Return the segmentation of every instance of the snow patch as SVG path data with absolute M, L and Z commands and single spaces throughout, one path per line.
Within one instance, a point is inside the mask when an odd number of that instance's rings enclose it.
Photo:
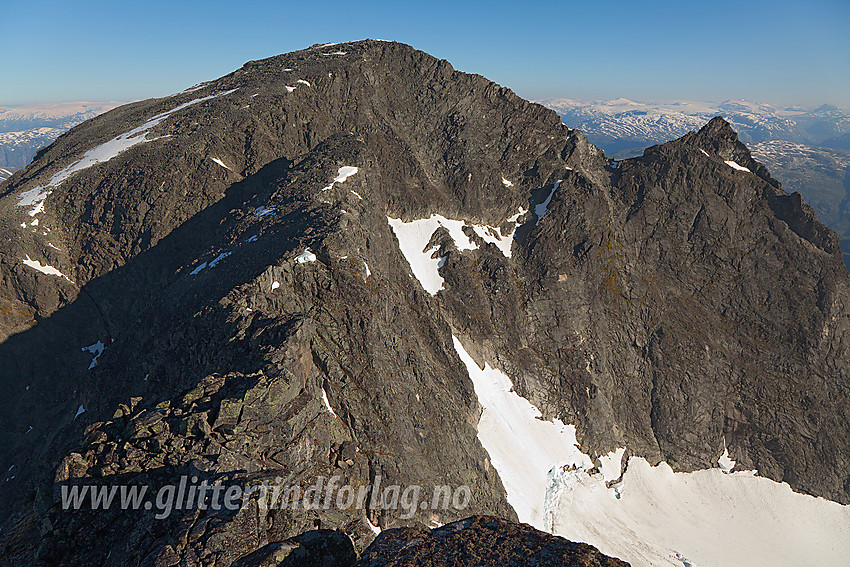
M 751 172 L 749 169 L 736 163 L 735 161 L 727 160 L 726 159 L 725 163 L 734 169 L 741 171 Z
M 341 183 L 345 181 L 349 177 L 357 173 L 359 169 L 353 166 L 343 166 L 338 169 L 338 175 L 332 180 L 336 183 Z
M 519 218 L 526 214 L 528 210 L 522 207 L 518 207 L 518 212 L 514 215 L 508 218 L 508 222 L 517 223 L 518 226 L 518 222 Z
M 253 212 L 254 216 L 261 217 L 272 215 L 276 214 L 276 208 L 274 207 L 258 206 Z
M 713 469 L 677 474 L 664 462 L 654 468 L 643 458 L 631 458 L 619 490 L 606 489 L 600 475 L 588 475 L 582 471 L 559 472 L 552 478 L 550 531 L 574 541 L 584 541 L 598 547 L 602 553 L 629 561 L 634 567 L 665 566 L 682 566 L 684 561 L 696 566 L 742 567 L 756 565 L 794 566 L 799 565 L 844 565 L 850 555 L 850 507 L 793 492 L 789 486 L 755 475 L 753 471 L 728 473 Z
M 288 93 L 291 93 L 297 88 L 293 86 L 284 85 Z
M 478 438 L 487 451 L 504 485 L 508 501 L 515 510 L 521 522 L 529 523 L 539 529 L 545 529 L 544 508 L 549 472 L 560 466 L 584 469 L 593 468 L 592 460 L 578 449 L 574 426 L 564 424 L 558 420 L 544 422 L 541 412 L 529 402 L 514 392 L 512 382 L 504 373 L 485 364 L 483 369 L 477 365 L 458 339 L 453 336 L 454 347 L 466 367 L 483 410 L 478 426 Z
M 214 259 L 208 263 L 204 262 L 199 265 L 189 274 L 193 276 L 196 275 L 206 268 L 213 268 L 223 259 L 231 255 L 233 252 L 225 252 L 220 254 Z
M 204 263 L 199 264 L 195 269 L 190 272 L 190 275 L 194 276 L 201 272 L 201 271 L 207 267 L 207 262 L 202 262 Z
M 612 452 L 611 452 L 604 456 L 600 457 L 600 471 L 605 481 L 616 481 L 621 475 L 622 460 L 625 453 L 625 447 L 621 447 Z
M 326 191 L 331 189 L 335 183 L 341 183 L 345 182 L 348 178 L 355 174 L 359 171 L 359 167 L 349 166 L 343 166 L 338 168 L 337 176 L 333 179 L 331 183 L 322 190 Z
M 513 183 L 504 177 L 502 177 L 501 180 L 504 186 L 507 187 L 512 187 L 513 185 Z
M 561 184 L 561 181 L 557 181 L 554 186 L 552 190 L 545 201 L 535 206 L 535 213 L 538 218 L 535 226 L 539 226 L 539 225 L 547 211 L 552 198 L 555 192 Z
M 212 161 L 221 166 L 227 169 L 232 171 L 231 168 L 224 164 L 223 161 L 218 158 L 211 158 Z
M 254 235 L 250 237 L 245 241 L 247 243 L 256 242 L 258 238 L 258 235 Z
M 322 388 L 322 399 L 324 404 L 326 408 L 333 416 L 338 417 L 337 415 L 331 406 L 326 392 L 324 388 Z
M 371 272 L 367 262 L 363 261 L 364 269 L 365 269 L 364 282 L 371 274 Z
M 718 460 L 717 462 L 721 470 L 725 473 L 731 473 L 737 463 L 729 457 L 728 449 L 724 448 L 724 452 Z
M 511 246 L 515 229 L 505 236 L 500 229 L 485 225 L 475 225 L 462 220 L 449 219 L 440 215 L 434 214 L 427 218 L 407 222 L 387 216 L 387 220 L 399 241 L 400 249 L 410 265 L 413 273 L 426 291 L 433 295 L 443 288 L 443 280 L 438 271 L 445 262 L 445 257 L 436 258 L 432 257 L 440 247 L 436 246 L 427 247 L 435 231 L 441 227 L 446 229 L 460 252 L 479 248 L 463 231 L 464 226 L 470 227 L 484 242 L 494 244 L 506 257 L 511 258 Z M 518 213 L 509 219 L 517 225 L 516 220 L 526 212 L 521 206 Z
M 280 287 L 280 283 L 278 281 L 274 281 L 271 286 L 271 290 L 273 291 Z
M 192 86 L 188 88 L 181 92 L 186 93 L 193 92 L 199 90 L 209 83 L 207 82 L 203 82 Z
M 80 348 L 84 352 L 88 352 L 94 356 L 88 368 L 90 370 L 99 364 L 99 357 L 103 352 L 106 346 L 101 342 L 103 341 L 99 341 L 91 346 Z
M 399 219 L 386 217 L 399 242 L 399 248 L 407 260 L 415 277 L 419 280 L 424 289 L 433 296 L 443 288 L 443 279 L 439 274 L 439 269 L 443 264 L 446 258 L 433 258 L 439 247 L 432 246 L 426 250 L 433 234 L 440 227 L 446 228 L 459 250 L 469 250 L 477 248 L 463 232 L 464 221 L 459 221 L 445 218 L 440 215 L 433 215 L 427 219 L 420 219 L 406 223 Z
M 705 150 L 700 148 L 699 151 L 703 153 L 706 157 L 710 157 L 708 153 Z
M 511 247 L 513 239 L 513 235 L 515 228 L 507 235 L 503 236 L 500 229 L 488 226 L 475 225 L 471 225 L 475 233 L 486 242 L 494 244 L 503 254 L 507 258 L 511 258 Z
M 35 216 L 44 211 L 44 201 L 52 192 L 52 190 L 41 186 L 38 186 L 30 190 L 21 193 L 17 206 L 22 207 L 31 207 L 31 210 L 28 212 L 29 216 Z
M 295 82 L 303 84 L 309 87 L 312 85 L 307 81 L 302 79 L 299 79 Z
M 306 248 L 303 253 L 295 258 L 296 264 L 300 264 L 304 263 L 315 262 L 317 258 L 315 254 L 311 252 L 309 248 Z
M 217 265 L 219 261 L 231 255 L 231 252 L 225 252 L 220 254 L 214 259 L 209 263 L 208 267 L 213 268 Z
M 46 264 L 42 265 L 39 261 L 30 259 L 30 257 L 26 254 L 26 259 L 22 261 L 23 264 L 40 272 L 49 275 L 61 277 L 72 283 L 74 283 L 60 271 L 54 267 Z

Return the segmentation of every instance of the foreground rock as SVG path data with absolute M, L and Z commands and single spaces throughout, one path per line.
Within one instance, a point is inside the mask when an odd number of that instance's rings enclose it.
M 536 530 L 525 524 L 516 524 L 493 516 L 475 516 L 434 529 L 419 527 L 395 528 L 382 532 L 358 559 L 353 543 L 344 533 L 327 530 L 310 531 L 282 542 L 271 543 L 234 563 L 232 567 L 306 567 L 320 565 L 324 567 L 480 567 L 488 566 L 547 567 L 626 567 L 628 563 L 603 555 L 590 545 L 577 543 Z
M 628 563 L 603 555 L 591 545 L 576 543 L 536 530 L 525 524 L 515 524 L 496 517 L 476 516 L 430 530 L 425 528 L 397 528 L 382 533 L 364 552 L 356 567 L 469 567 L 488 566 L 545 567 L 626 567 Z
M 281 542 L 271 543 L 246 557 L 235 562 L 232 567 L 309 567 L 313 566 L 332 567 L 349 567 L 357 561 L 357 554 L 353 542 L 345 533 L 331 530 L 317 530 L 307 532 Z

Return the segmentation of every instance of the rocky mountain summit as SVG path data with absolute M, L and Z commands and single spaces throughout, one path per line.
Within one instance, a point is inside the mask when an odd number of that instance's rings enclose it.
M 0 464 L 6 497 L 0 504 L 0 565 L 231 565 L 313 529 L 341 530 L 361 553 L 381 530 L 409 526 L 415 531 L 482 513 L 517 520 L 516 482 L 481 439 L 488 412 L 474 368 L 505 373 L 519 397 L 539 410 L 538 421 L 573 425 L 578 448 L 594 463 L 587 473 L 611 472 L 602 459 L 621 448 L 609 485 L 638 457 L 682 471 L 715 468 L 722 454 L 766 477 L 838 503 L 850 503 L 848 278 L 836 237 L 797 193 L 787 195 L 721 118 L 675 141 L 650 148 L 640 157 L 615 163 L 544 107 L 522 100 L 509 90 L 402 44 L 369 40 L 320 46 L 247 64 L 233 73 L 176 95 L 122 106 L 71 129 L 0 188 L 0 421 Z M 266 508 L 256 494 L 237 510 L 194 508 L 156 518 L 157 509 L 64 510 L 60 503 L 68 487 L 167 486 L 184 477 L 231 486 L 267 483 L 307 489 L 323 478 L 376 493 L 379 483 L 436 493 L 444 486 L 469 489 L 465 505 Z M 506 538 L 524 542 L 523 527 L 510 527 Z
M 850 269 L 850 184 L 850 146 L 847 142 L 850 128 L 850 114 L 834 106 L 825 105 L 812 109 L 792 107 L 781 109 L 770 105 L 735 100 L 717 104 L 702 102 L 673 101 L 666 103 L 641 103 L 625 99 L 585 103 L 568 99 L 549 99 L 538 101 L 559 113 L 565 124 L 582 130 L 590 141 L 605 151 L 607 155 L 618 159 L 641 155 L 646 147 L 679 138 L 691 130 L 697 130 L 713 117 L 719 115 L 729 122 L 751 151 L 754 157 L 769 168 L 773 177 L 780 181 L 787 192 L 799 192 L 817 213 L 819 220 L 838 234 L 845 254 L 845 265 Z

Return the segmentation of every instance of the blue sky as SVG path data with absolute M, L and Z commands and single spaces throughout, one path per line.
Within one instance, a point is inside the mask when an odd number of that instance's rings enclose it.
M 714 100 L 744 98 L 783 105 L 832 103 L 850 108 L 850 0 L 703 2 L 676 1 L 610 2 L 539 1 L 534 3 L 438 1 L 424 3 L 335 1 L 262 2 L 182 1 L 34 1 L 4 0 L 0 6 L 0 49 L 4 56 L 0 86 L 0 105 L 82 100 L 128 100 L 167 95 L 198 82 L 221 76 L 252 60 L 307 47 L 311 44 L 371 37 L 405 42 L 449 61 L 460 70 L 482 74 L 527 98 L 561 97 L 583 99 L 609 98 Z

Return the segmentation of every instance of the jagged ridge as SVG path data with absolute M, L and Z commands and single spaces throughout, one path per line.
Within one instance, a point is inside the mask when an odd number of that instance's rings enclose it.
M 449 64 L 400 44 L 366 41 L 307 50 L 256 62 L 190 92 L 121 107 L 67 132 L 6 186 L 0 199 L 2 344 L 3 385 L 1 465 L 19 467 L 9 483 L 22 497 L 3 504 L 11 522 L 50 522 L 44 534 L 13 549 L 24 557 L 75 564 L 104 564 L 109 548 L 92 542 L 135 542 L 123 561 L 199 557 L 222 564 L 321 522 L 353 532 L 365 544 L 370 533 L 362 513 L 272 514 L 252 525 L 239 516 L 192 518 L 203 537 L 187 541 L 182 517 L 165 530 L 92 517 L 98 530 L 33 496 L 50 494 L 57 465 L 60 483 L 74 479 L 137 480 L 151 467 L 165 478 L 195 469 L 217 475 L 268 477 L 284 470 L 291 482 L 307 484 L 319 474 L 338 473 L 350 482 L 382 476 L 403 484 L 470 484 L 475 496 L 469 511 L 513 517 L 499 480 L 474 432 L 481 408 L 450 337 L 457 335 L 475 359 L 506 370 L 521 393 L 549 416 L 576 424 L 583 450 L 597 457 L 619 447 L 685 471 L 714 465 L 725 444 L 736 461 L 801 490 L 847 502 L 847 277 L 834 238 L 798 197 L 786 195 L 722 120 L 615 167 L 579 133 L 562 126 L 556 115 L 479 76 L 457 73 Z M 510 258 L 471 229 L 465 231 L 474 248 L 462 251 L 444 230 L 432 236 L 445 288 L 432 297 L 412 276 L 387 217 L 409 221 L 437 215 L 510 231 L 516 210 L 523 209 Z M 50 186 L 85 153 L 122 135 L 174 110 L 145 132 L 148 140 Z M 40 186 L 52 191 L 43 201 L 20 207 L 22 196 Z M 370 520 L 384 528 L 402 523 L 395 515 L 370 513 Z M 87 345 L 105 345 L 94 367 Z M 156 431 L 135 425 L 150 418 L 161 424 Z M 435 519 L 443 522 L 462 515 L 448 510 Z M 341 166 L 358 170 L 340 183 Z M 424 523 L 436 518 L 428 510 L 415 516 Z M 226 408 L 246 408 L 219 422 Z M 225 550 L 226 537 L 243 545 Z M 67 277 L 44 273 L 48 265 Z

